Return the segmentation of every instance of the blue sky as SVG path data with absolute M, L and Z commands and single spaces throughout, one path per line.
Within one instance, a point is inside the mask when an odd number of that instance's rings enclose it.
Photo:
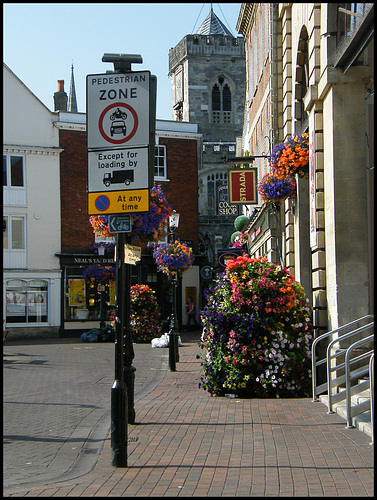
M 102 73 L 113 69 L 113 64 L 100 61 L 104 53 L 116 53 L 141 54 L 144 63 L 132 65 L 134 71 L 149 70 L 157 77 L 157 119 L 172 119 L 171 108 L 171 82 L 168 76 L 168 59 L 169 49 L 175 46 L 184 36 L 195 32 L 208 14 L 211 4 L 195 3 L 49 3 L 4 3 L 3 8 L 3 60 L 8 66 L 39 99 L 52 111 L 54 110 L 53 95 L 57 90 L 57 80 L 65 80 L 65 91 L 69 93 L 71 66 L 73 62 L 78 111 L 86 112 L 86 75 Z M 234 36 L 241 36 L 235 31 L 240 9 L 242 3 L 213 3 L 213 10 Z

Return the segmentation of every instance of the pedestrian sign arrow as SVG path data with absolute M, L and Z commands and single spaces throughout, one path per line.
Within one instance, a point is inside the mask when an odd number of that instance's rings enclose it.
M 129 215 L 120 215 L 118 216 L 114 215 L 110 215 L 108 216 L 109 224 L 109 232 L 111 233 L 122 232 L 127 232 L 125 233 L 131 232 L 131 216 Z

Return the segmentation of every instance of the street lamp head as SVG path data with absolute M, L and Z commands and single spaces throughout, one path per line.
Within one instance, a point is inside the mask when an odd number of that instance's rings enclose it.
M 180 214 L 173 210 L 173 212 L 169 217 L 169 228 L 170 232 L 174 232 L 178 227 L 179 223 Z

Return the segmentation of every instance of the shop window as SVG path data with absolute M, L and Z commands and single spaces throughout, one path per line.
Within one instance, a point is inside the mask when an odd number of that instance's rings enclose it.
M 6 322 L 8 325 L 15 324 L 23 324 L 44 323 L 48 322 L 48 282 L 44 280 L 8 280 L 6 283 Z
M 82 276 L 86 268 L 85 266 L 76 268 L 66 268 L 64 316 L 64 321 L 71 321 L 100 320 L 102 312 L 104 321 L 109 321 L 111 311 L 115 309 L 116 304 L 115 300 L 116 290 L 116 283 L 115 278 L 110 278 L 104 281 L 104 282 L 97 280 L 95 276 L 89 277 Z M 103 292 L 103 299 L 101 304 L 101 295 Z

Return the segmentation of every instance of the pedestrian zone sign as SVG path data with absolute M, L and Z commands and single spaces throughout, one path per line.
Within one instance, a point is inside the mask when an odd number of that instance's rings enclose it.
M 143 72 L 115 73 L 88 75 L 86 79 L 87 91 L 87 150 L 125 147 L 148 146 L 150 139 L 150 123 L 149 119 L 150 111 L 150 71 Z

